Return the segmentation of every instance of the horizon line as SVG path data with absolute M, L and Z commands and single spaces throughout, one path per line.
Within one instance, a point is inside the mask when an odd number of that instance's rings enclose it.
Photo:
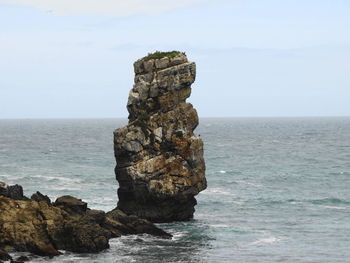
M 199 119 L 251 119 L 255 118 L 259 119 L 266 118 L 271 118 L 275 119 L 280 118 L 349 118 L 350 116 L 350 115 L 298 115 L 292 116 L 294 115 L 277 116 L 268 115 L 264 116 L 209 116 L 199 117 Z M 126 117 L 33 117 L 25 118 L 27 117 L 19 118 L 0 118 L 0 121 L 5 120 L 88 120 L 109 119 L 123 119 L 128 120 L 128 118 Z

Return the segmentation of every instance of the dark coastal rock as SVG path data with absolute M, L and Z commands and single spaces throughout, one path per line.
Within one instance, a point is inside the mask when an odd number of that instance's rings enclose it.
M 164 237 L 169 237 L 170 235 L 159 229 L 150 222 L 136 217 L 131 219 L 126 215 L 121 213 L 116 216 L 114 211 L 108 213 L 98 210 L 90 210 L 85 202 L 72 196 L 64 196 L 57 198 L 54 204 L 50 204 L 43 194 L 37 195 L 38 201 L 29 199 L 21 200 L 12 199 L 4 196 L 0 196 L 0 249 L 4 249 L 30 252 L 42 256 L 56 256 L 60 254 L 59 250 L 65 250 L 82 253 L 95 253 L 103 250 L 109 247 L 109 238 L 118 237 L 122 235 L 146 233 Z M 7 254 L 0 251 L 0 259 L 7 260 L 2 256 Z
M 119 198 L 118 209 L 129 215 L 134 215 L 156 222 L 164 222 L 188 220 L 192 218 L 196 201 L 194 196 L 206 188 L 205 167 L 203 155 L 203 143 L 200 137 L 192 133 L 198 124 L 198 117 L 196 111 L 191 104 L 185 102 L 191 93 L 191 84 L 195 81 L 196 69 L 195 63 L 188 61 L 185 54 L 177 52 L 172 52 L 168 54 L 157 53 L 134 62 L 135 78 L 135 84 L 129 95 L 127 106 L 129 113 L 129 125 L 118 129 L 114 133 L 114 147 L 117 164 L 115 171 L 119 185 L 118 194 Z
M 3 196 L 11 198 L 17 200 L 25 200 L 28 198 L 23 195 L 23 190 L 22 186 L 18 185 L 16 185 L 10 186 L 2 182 L 0 182 L 0 196 Z
M 30 258 L 26 256 L 21 256 L 17 258 L 16 261 L 21 262 L 31 261 L 30 260 Z
M 65 196 L 64 196 L 57 198 L 53 205 L 56 206 L 60 207 L 65 210 L 72 213 L 82 213 L 86 212 L 87 208 L 87 203 L 84 202 L 80 199 L 78 199 L 72 196 L 67 195 Z
M 32 195 L 31 198 L 33 200 L 37 202 L 43 201 L 50 205 L 51 203 L 51 202 L 50 198 L 46 195 L 41 194 L 38 190 L 37 192 Z
M 119 230 L 121 234 L 127 235 L 130 234 L 142 234 L 144 233 L 156 236 L 167 238 L 171 238 L 173 236 L 168 233 L 157 227 L 154 224 L 147 220 L 138 218 L 139 217 L 131 215 L 129 216 L 127 215 L 119 209 L 115 209 L 107 213 L 107 221 L 108 219 L 107 225 L 111 223 L 114 228 Z M 112 223 L 118 222 L 119 223 L 116 225 Z
M 28 201 L 16 200 L 5 197 L 0 197 L 0 248 L 4 246 L 11 248 L 18 251 L 27 251 L 38 255 L 47 256 L 55 256 L 60 254 L 53 244 L 50 234 L 60 225 L 61 225 L 67 215 L 65 212 L 58 208 L 50 206 L 43 202 Z
M 6 261 L 11 260 L 12 260 L 12 257 L 4 250 L 0 249 L 0 260 Z
M 62 231 L 58 239 L 55 239 L 55 244 L 62 249 L 69 250 L 74 252 L 87 253 L 95 253 L 103 250 L 104 249 L 109 248 L 109 240 L 112 236 L 110 231 L 101 226 L 100 222 L 96 221 L 96 217 L 90 217 L 89 215 L 85 215 L 80 218 L 75 218 L 70 220 L 65 223 Z M 105 221 L 105 217 L 104 215 L 103 221 Z

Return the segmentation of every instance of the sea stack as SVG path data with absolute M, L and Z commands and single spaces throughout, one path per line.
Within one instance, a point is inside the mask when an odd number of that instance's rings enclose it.
M 118 208 L 129 215 L 134 215 L 155 222 L 185 221 L 192 219 L 196 202 L 195 196 L 207 186 L 205 175 L 205 164 L 203 156 L 203 143 L 201 138 L 193 133 L 198 124 L 198 115 L 192 104 L 185 102 L 191 93 L 191 84 L 195 81 L 196 71 L 196 66 L 194 62 L 189 62 L 184 53 L 175 51 L 171 52 L 156 52 L 136 61 L 134 65 L 135 76 L 134 85 L 130 92 L 127 107 L 129 114 L 129 124 L 114 131 L 114 147 L 117 164 L 115 171 L 119 184 L 118 195 L 119 199 Z

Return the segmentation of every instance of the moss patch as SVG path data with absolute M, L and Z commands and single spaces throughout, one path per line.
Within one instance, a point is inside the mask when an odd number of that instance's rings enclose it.
M 186 54 L 183 52 L 178 51 L 174 51 L 166 52 L 157 51 L 153 53 L 149 53 L 146 57 L 142 58 L 147 61 L 147 60 L 154 59 L 160 59 L 165 57 L 172 58 L 173 58 L 180 54 Z

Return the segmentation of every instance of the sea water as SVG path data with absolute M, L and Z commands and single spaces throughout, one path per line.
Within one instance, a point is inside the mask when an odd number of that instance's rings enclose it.
M 173 235 L 173 239 L 165 240 L 147 235 L 122 237 L 110 240 L 110 248 L 98 254 L 77 254 L 63 251 L 63 255 L 52 259 L 35 257 L 32 262 L 294 262 L 350 262 L 350 118 L 248 118 L 244 119 L 201 119 L 196 132 L 204 140 L 207 171 L 208 188 L 197 196 L 198 203 L 193 221 L 158 225 Z M 53 200 L 62 195 L 73 195 L 88 203 L 90 208 L 108 211 L 116 207 L 118 186 L 114 173 L 115 160 L 113 154 L 113 130 L 126 124 L 126 120 L 110 119 L 90 120 L 0 120 L 0 180 L 10 184 L 21 184 L 28 196 L 37 191 L 47 195 Z

